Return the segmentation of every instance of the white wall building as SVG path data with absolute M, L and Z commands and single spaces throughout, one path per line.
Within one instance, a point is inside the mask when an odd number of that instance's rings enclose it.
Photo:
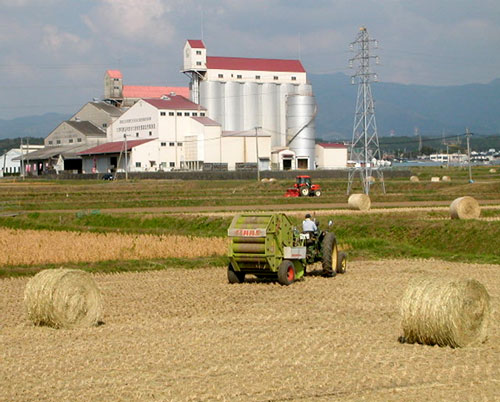
M 30 153 L 43 148 L 43 145 L 30 145 L 24 144 L 19 148 L 15 148 L 11 149 L 0 156 L 0 177 L 7 175 L 14 174 L 21 174 L 21 163 L 23 162 L 25 166 L 28 165 L 29 159 L 29 153 Z
M 317 168 L 320 169 L 342 169 L 347 167 L 347 148 L 344 144 L 334 143 L 317 143 L 315 147 Z

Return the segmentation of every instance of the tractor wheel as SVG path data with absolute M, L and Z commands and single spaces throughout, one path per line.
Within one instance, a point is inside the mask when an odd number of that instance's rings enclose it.
M 288 286 L 289 285 L 293 283 L 295 279 L 295 273 L 296 275 L 294 264 L 289 260 L 283 260 L 278 269 L 278 282 L 282 285 Z
M 336 272 L 340 274 L 344 274 L 346 272 L 347 266 L 347 254 L 344 252 L 339 252 L 338 255 L 337 265 L 336 268 Z
M 302 187 L 300 190 L 300 194 L 303 196 L 308 196 L 310 191 L 308 187 Z
M 321 247 L 322 251 L 322 263 L 323 273 L 328 276 L 335 276 L 336 271 L 338 262 L 338 252 L 336 240 L 334 233 L 327 232 L 324 237 L 322 243 Z
M 314 194 L 316 197 L 320 197 L 321 195 L 321 191 L 320 190 L 316 190 Z
M 229 263 L 227 271 L 228 282 L 231 284 L 244 282 L 245 277 L 245 273 L 243 272 L 235 271 L 231 263 Z

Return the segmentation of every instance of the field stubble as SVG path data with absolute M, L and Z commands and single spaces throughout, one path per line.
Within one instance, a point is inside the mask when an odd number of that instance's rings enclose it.
M 240 285 L 227 285 L 224 269 L 168 270 L 146 273 L 99 274 L 94 276 L 103 293 L 105 305 L 104 325 L 90 329 L 58 330 L 31 326 L 23 314 L 22 297 L 27 278 L 0 280 L 0 306 L 2 347 L 0 351 L 0 395 L 7 400 L 104 400 L 343 400 L 351 401 L 432 400 L 499 400 L 500 348 L 499 313 L 500 267 L 493 265 L 473 265 L 432 261 L 385 260 L 352 262 L 347 274 L 331 279 L 310 277 L 289 287 L 254 281 Z M 485 284 L 492 298 L 493 315 L 488 342 L 476 347 L 457 349 L 401 344 L 397 342 L 400 331 L 399 303 L 409 278 L 427 274 L 474 278 Z

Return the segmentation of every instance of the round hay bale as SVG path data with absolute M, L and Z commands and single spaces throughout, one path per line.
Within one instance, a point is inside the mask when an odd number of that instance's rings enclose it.
M 413 182 L 419 182 L 419 178 L 417 176 L 413 175 L 410 177 L 410 181 Z
M 481 210 L 478 202 L 473 197 L 467 196 L 456 198 L 451 204 L 450 207 L 450 214 L 452 219 L 474 219 L 479 217 Z
M 270 179 L 268 178 L 263 178 L 262 177 L 261 182 L 266 183 L 270 181 Z
M 449 176 L 442 176 L 441 180 L 444 181 L 451 181 L 451 177 Z
M 270 178 L 269 181 L 271 182 L 275 182 L 278 180 L 275 178 Z
M 498 171 L 494 168 L 492 168 L 488 170 L 490 171 L 488 172 L 492 173 L 496 173 Z
M 371 202 L 370 197 L 366 194 L 353 194 L 349 197 L 348 201 L 348 205 L 350 209 L 360 210 L 361 211 L 365 211 L 369 210 L 371 206 Z
M 376 181 L 375 177 L 371 176 L 368 176 L 366 179 L 367 182 L 371 183 L 375 183 Z
M 487 337 L 487 330 L 490 313 L 490 297 L 484 286 L 479 282 L 473 279 L 425 278 L 416 278 L 409 283 L 401 302 L 402 325 L 404 342 L 443 346 L 460 347 L 484 342 Z
M 52 269 L 39 272 L 27 283 L 24 294 L 24 302 L 28 318 L 36 325 L 44 325 L 56 328 L 90 327 L 98 324 L 102 314 L 102 298 L 99 290 L 91 275 L 81 270 L 61 269 Z
M 440 177 L 431 177 L 431 182 L 438 182 L 440 181 Z

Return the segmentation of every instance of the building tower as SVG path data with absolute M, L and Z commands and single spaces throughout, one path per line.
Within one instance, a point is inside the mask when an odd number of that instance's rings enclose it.
M 357 97 L 353 129 L 353 134 L 350 155 L 350 160 L 355 162 L 355 166 L 349 169 L 347 194 L 349 195 L 351 191 L 355 175 L 359 173 L 364 194 L 369 194 L 371 183 L 372 185 L 372 174 L 374 170 L 382 184 L 383 191 L 385 194 L 385 186 L 383 176 L 383 171 L 377 166 L 376 162 L 381 160 L 381 156 L 376 124 L 374 104 L 370 84 L 372 80 L 377 81 L 377 74 L 370 72 L 370 60 L 375 59 L 378 65 L 378 56 L 374 56 L 370 54 L 370 43 L 376 48 L 377 44 L 376 40 L 370 38 L 365 27 L 361 27 L 355 41 L 351 43 L 351 49 L 355 52 L 355 56 L 349 60 L 351 69 L 356 62 L 356 72 L 351 78 L 353 84 L 358 83 Z

